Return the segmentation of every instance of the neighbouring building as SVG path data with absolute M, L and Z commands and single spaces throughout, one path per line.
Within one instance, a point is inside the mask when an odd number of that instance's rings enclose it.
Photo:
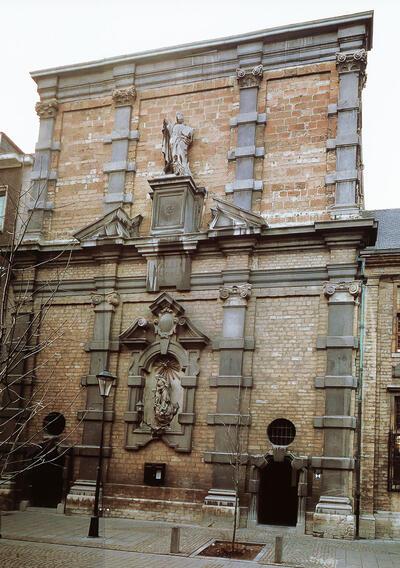
M 28 193 L 30 181 L 30 175 L 33 159 L 30 154 L 26 154 L 4 133 L 0 131 L 0 247 L 7 245 L 13 237 L 14 227 L 21 229 L 23 222 L 26 201 L 25 197 Z M 23 218 L 15 224 L 17 211 L 18 209 Z M 18 202 L 22 200 L 21 204 Z
M 106 368 L 117 377 L 106 406 L 102 506 L 108 515 L 224 524 L 232 522 L 235 499 L 233 477 L 236 454 L 241 454 L 239 498 L 241 525 L 274 524 L 296 526 L 299 532 L 344 538 L 400 535 L 398 509 L 400 408 L 397 382 L 398 261 L 399 253 L 380 246 L 387 227 L 380 212 L 364 212 L 361 148 L 361 98 L 368 52 L 372 45 L 372 12 L 367 12 L 226 38 L 31 73 L 38 86 L 40 129 L 32 174 L 29 222 L 19 260 L 29 274 L 30 302 L 25 302 L 27 321 L 42 310 L 40 340 L 49 339 L 49 347 L 37 353 L 29 389 L 51 384 L 52 397 L 30 421 L 27 430 L 38 438 L 43 432 L 61 448 L 71 447 L 64 465 L 64 482 L 51 480 L 52 472 L 42 470 L 20 489 L 19 497 L 48 506 L 42 487 L 58 487 L 49 500 L 71 513 L 92 510 L 103 408 L 95 375 Z M 25 288 L 16 281 L 16 293 Z

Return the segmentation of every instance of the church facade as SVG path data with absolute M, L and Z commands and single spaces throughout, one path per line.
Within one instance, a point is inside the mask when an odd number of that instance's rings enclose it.
M 28 427 L 40 436 L 42 420 L 50 413 L 61 417 L 62 428 L 53 436 L 61 450 L 65 447 L 64 480 L 57 499 L 68 513 L 91 512 L 103 414 L 96 375 L 106 369 L 117 377 L 106 405 L 102 505 L 104 514 L 137 518 L 231 524 L 238 496 L 241 525 L 273 524 L 295 526 L 299 532 L 339 538 L 398 536 L 396 482 L 389 491 L 387 438 L 396 402 L 391 378 L 380 405 L 388 419 L 378 436 L 374 402 L 378 371 L 374 370 L 366 332 L 369 317 L 379 317 L 366 290 L 380 263 L 369 263 L 377 242 L 378 217 L 364 211 L 361 147 L 361 98 L 368 52 L 372 44 L 372 13 L 368 12 L 168 49 L 31 73 L 38 86 L 40 130 L 32 176 L 30 219 L 20 256 L 30 271 L 30 302 L 26 302 L 27 317 L 45 308 L 39 336 L 52 338 L 49 348 L 36 354 L 34 386 L 51 379 L 53 396 Z M 381 454 L 379 475 L 371 450 Z M 391 357 L 386 359 L 386 373 L 391 376 Z

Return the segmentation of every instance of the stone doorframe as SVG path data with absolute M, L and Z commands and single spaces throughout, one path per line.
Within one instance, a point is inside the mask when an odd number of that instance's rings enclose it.
M 296 533 L 301 534 L 305 533 L 306 502 L 307 492 L 307 482 L 308 458 L 304 456 L 298 456 L 293 453 L 288 451 L 286 447 L 274 446 L 264 455 L 257 455 L 249 456 L 250 470 L 250 474 L 248 484 L 248 492 L 251 494 L 247 525 L 248 528 L 255 528 L 258 524 L 258 507 L 260 476 L 260 471 L 266 467 L 273 461 L 278 462 L 282 462 L 286 457 L 290 459 L 292 469 L 299 471 L 299 478 L 297 486 L 298 490 L 298 505 L 296 529 Z

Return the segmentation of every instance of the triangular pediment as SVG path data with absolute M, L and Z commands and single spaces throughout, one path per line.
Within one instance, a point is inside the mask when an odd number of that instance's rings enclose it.
M 137 215 L 132 220 L 120 206 L 118 208 L 108 213 L 99 219 L 75 233 L 74 236 L 79 242 L 90 242 L 107 239 L 129 239 L 138 236 L 139 227 L 142 220 L 142 215 Z
M 250 211 L 244 209 L 232 203 L 215 196 L 213 196 L 214 205 L 211 208 L 213 217 L 210 226 L 210 230 L 231 228 L 254 229 L 260 229 L 267 226 L 265 219 L 262 216 Z
M 185 311 L 183 307 L 169 294 L 167 292 L 163 292 L 154 302 L 150 304 L 149 308 L 154 315 L 158 316 L 162 310 L 169 308 L 174 314 L 174 315 L 178 317 L 183 315 Z
M 150 344 L 157 342 L 168 341 L 173 338 L 185 348 L 200 347 L 205 345 L 209 342 L 209 338 L 196 327 L 185 315 L 185 309 L 165 291 L 148 307 L 152 315 L 148 320 L 147 316 L 138 318 L 125 330 L 120 335 L 120 342 L 130 348 L 134 347 L 143 349 Z

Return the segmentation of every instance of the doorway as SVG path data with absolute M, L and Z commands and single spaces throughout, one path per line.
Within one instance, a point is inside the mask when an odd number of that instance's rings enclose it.
M 263 524 L 292 526 L 296 526 L 297 521 L 298 501 L 297 489 L 298 483 L 298 472 L 291 467 L 290 459 L 286 458 L 283 462 L 275 462 L 271 460 L 264 468 L 260 470 L 260 480 L 258 500 L 258 523 Z
M 62 499 L 63 489 L 63 479 L 64 455 L 59 455 L 56 447 L 49 449 L 43 447 L 41 451 L 45 457 L 45 461 L 42 463 L 33 467 L 30 474 L 31 496 L 31 506 L 42 507 L 56 508 Z

